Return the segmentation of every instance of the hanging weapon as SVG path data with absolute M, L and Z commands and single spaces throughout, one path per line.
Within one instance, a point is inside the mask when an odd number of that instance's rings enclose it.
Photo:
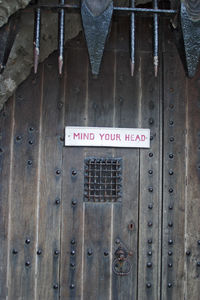
M 58 46 L 59 54 L 58 59 L 59 73 L 61 76 L 62 72 L 63 64 L 64 44 L 64 37 L 65 19 L 65 13 L 64 8 L 61 8 L 59 12 L 59 22 L 58 39 Z M 60 0 L 59 3 L 60 5 L 64 5 L 65 4 L 65 0 Z
M 131 75 L 132 77 L 134 73 L 135 61 L 135 15 L 133 11 L 131 14 Z M 135 6 L 135 0 L 131 0 L 131 7 L 134 8 Z
M 34 73 L 36 74 L 37 72 L 39 60 L 40 46 L 40 40 L 41 22 L 41 10 L 40 8 L 36 8 L 35 11 L 34 32 L 34 43 L 33 41 L 34 49 Z
M 156 12 L 154 15 L 154 28 L 153 26 L 154 30 L 154 71 L 155 77 L 157 77 L 158 71 L 158 15 Z M 157 0 L 153 0 L 154 4 L 154 9 L 158 9 L 158 4 Z

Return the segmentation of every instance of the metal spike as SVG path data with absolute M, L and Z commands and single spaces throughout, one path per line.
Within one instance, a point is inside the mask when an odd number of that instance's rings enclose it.
M 40 45 L 40 39 L 41 21 L 41 10 L 40 8 L 36 8 L 35 13 L 34 34 L 34 43 L 33 41 L 34 47 L 34 72 L 36 75 L 38 66 L 39 61 Z
M 159 64 L 158 57 L 158 15 L 156 12 L 154 15 L 154 71 L 155 77 L 157 77 L 158 71 L 158 62 Z M 158 4 L 157 0 L 154 0 L 154 9 L 158 9 Z
M 131 76 L 135 75 L 134 74 L 135 58 L 135 14 L 133 13 L 131 13 Z M 134 8 L 135 6 L 135 0 L 131 0 L 131 7 Z
M 58 60 L 59 72 L 60 76 L 62 73 L 63 63 L 64 45 L 64 37 L 65 19 L 65 13 L 64 9 L 60 9 L 59 14 L 59 24 L 58 41 L 59 55 Z M 64 5 L 65 4 L 65 0 L 60 0 L 59 3 L 60 5 Z

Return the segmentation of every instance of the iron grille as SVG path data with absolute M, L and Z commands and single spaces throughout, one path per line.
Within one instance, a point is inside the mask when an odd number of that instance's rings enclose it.
M 85 173 L 84 180 L 84 202 L 116 202 L 121 200 L 122 194 L 122 160 L 115 158 L 108 159 L 104 158 L 96 159 L 98 158 L 87 158 L 85 160 L 84 169 Z

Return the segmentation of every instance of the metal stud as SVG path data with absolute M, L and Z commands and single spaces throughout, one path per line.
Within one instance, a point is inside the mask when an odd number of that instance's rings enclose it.
M 190 250 L 187 250 L 186 253 L 187 256 L 190 256 L 191 253 Z
M 72 205 L 75 206 L 76 206 L 77 202 L 76 200 L 72 200 Z
M 168 255 L 171 256 L 173 255 L 173 252 L 172 251 L 168 251 Z
M 73 245 L 75 244 L 75 240 L 73 238 L 71 241 L 72 246 Z
M 27 238 L 25 242 L 26 244 L 30 244 L 31 241 L 30 238 Z
M 173 193 L 173 188 L 169 188 L 169 193 Z
M 172 263 L 168 263 L 168 267 L 171 268 L 172 268 L 173 264 Z
M 59 251 L 57 250 L 55 250 L 54 253 L 57 257 L 59 255 Z
M 104 256 L 108 256 L 109 254 L 110 253 L 106 250 L 105 252 L 104 250 Z
M 174 109 L 174 105 L 172 104 L 170 104 L 169 107 L 170 109 Z
M 153 157 L 153 153 L 151 151 L 149 154 L 149 157 Z
M 150 138 L 151 141 L 155 138 L 151 135 Z
M 18 251 L 15 249 L 14 248 L 12 252 L 14 255 L 18 254 Z
M 173 244 L 173 240 L 171 239 L 169 239 L 168 242 L 169 245 L 172 245 Z
M 41 255 L 42 254 L 42 250 L 40 249 L 37 250 L 37 255 Z
M 35 128 L 31 127 L 29 129 L 30 132 L 34 131 L 34 129 Z
M 174 141 L 174 137 L 170 137 L 169 141 L 172 142 Z
M 27 163 L 30 167 L 33 163 L 31 160 L 28 160 Z
M 154 123 L 154 119 L 153 118 L 149 118 L 149 125 L 153 125 Z
M 55 289 L 58 289 L 58 284 L 57 283 L 53 285 L 54 290 Z
M 153 170 L 150 169 L 148 172 L 151 176 L 153 174 Z
M 153 192 L 153 187 L 149 187 L 148 190 L 149 192 Z
M 61 170 L 57 169 L 59 170 L 56 170 L 56 174 L 59 175 L 61 174 Z
M 77 175 L 77 171 L 76 170 L 72 170 L 72 176 L 76 176 Z
M 152 227 L 153 224 L 150 220 L 148 223 L 148 227 Z
M 169 210 L 173 210 L 173 206 L 171 205 L 169 205 Z
M 148 282 L 146 285 L 147 288 L 151 288 L 151 283 Z
M 152 209 L 153 208 L 153 204 L 150 203 L 148 206 L 149 209 Z
M 169 175 L 173 175 L 174 173 L 172 169 L 169 170 Z
M 152 244 L 152 239 L 148 239 L 148 244 Z
M 170 159 L 173 159 L 174 156 L 173 153 L 170 153 L 169 156 Z
M 74 268 L 75 267 L 75 263 L 73 262 L 71 262 L 70 265 L 70 267 Z
M 21 137 L 20 135 L 16 137 L 17 142 L 18 141 L 22 140 L 22 135 Z
M 200 245 L 200 240 L 197 241 L 198 245 Z
M 200 261 L 197 262 L 197 267 L 200 267 Z
M 150 268 L 152 267 L 152 263 L 151 262 L 147 262 L 147 267 Z
M 74 256 L 75 254 L 75 250 L 71 250 L 71 255 Z
M 92 249 L 88 249 L 88 256 L 91 256 L 93 253 Z
M 170 120 L 169 123 L 170 126 L 173 126 L 174 124 L 173 120 Z
M 4 153 L 3 152 L 3 149 L 1 147 L 0 149 L 0 154 Z
M 70 289 L 74 289 L 75 288 L 75 284 L 73 282 L 70 286 Z
M 171 288 L 172 287 L 172 283 L 168 283 L 168 288 Z
M 116 244 L 120 244 L 120 239 L 116 239 L 115 242 Z
M 26 261 L 25 264 L 26 266 L 30 266 L 31 262 L 30 264 L 30 261 Z
M 148 253 L 148 256 L 152 256 L 152 251 L 148 251 L 147 255 Z
M 60 204 L 60 199 L 58 197 L 55 201 L 55 204 L 58 205 Z
M 173 222 L 170 221 L 168 224 L 169 227 L 173 227 Z

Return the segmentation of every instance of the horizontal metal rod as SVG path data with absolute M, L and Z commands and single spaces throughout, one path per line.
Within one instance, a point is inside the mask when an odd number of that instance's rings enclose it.
M 114 11 L 130 12 L 141 13 L 166 14 L 176 14 L 177 12 L 177 10 L 171 9 L 161 9 L 147 8 L 121 7 L 113 7 Z M 80 9 L 80 7 L 79 5 L 75 5 L 65 4 L 64 5 L 58 4 L 43 4 L 39 5 L 29 5 L 34 8 L 49 9 Z

